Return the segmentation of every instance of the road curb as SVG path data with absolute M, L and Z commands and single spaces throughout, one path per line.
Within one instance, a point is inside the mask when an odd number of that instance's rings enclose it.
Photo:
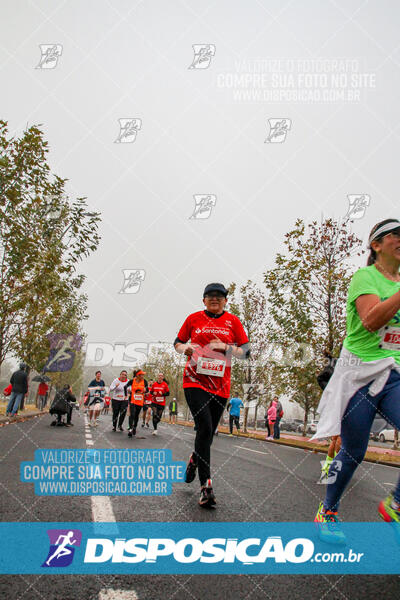
M 44 415 L 49 414 L 47 411 L 36 411 L 38 412 L 31 413 L 24 415 L 18 415 L 16 419 L 10 420 L 10 417 L 2 416 L 0 416 L 0 426 L 11 425 L 15 423 L 22 422 L 31 419 L 35 417 Z
M 326 455 L 327 451 L 327 446 L 322 446 L 315 444 L 304 442 L 294 442 L 281 438 L 278 440 L 265 440 L 265 437 L 257 436 L 240 432 L 234 437 L 248 439 L 249 438 L 257 440 L 261 442 L 270 443 L 276 445 L 282 445 L 301 449 L 315 453 L 321 453 Z M 400 457 L 398 457 L 396 462 L 385 460 L 383 454 L 367 450 L 367 454 L 364 459 L 365 462 L 400 468 Z M 193 428 L 193 423 L 189 422 L 179 422 L 178 425 Z M 229 430 L 219 428 L 219 434 L 228 435 Z

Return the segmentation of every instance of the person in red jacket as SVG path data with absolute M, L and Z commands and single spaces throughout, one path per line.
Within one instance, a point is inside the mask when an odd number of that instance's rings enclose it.
M 225 311 L 228 291 L 221 283 L 212 283 L 206 286 L 203 295 L 204 310 L 193 313 L 188 316 L 179 331 L 174 343 L 176 351 L 188 357 L 183 376 L 183 386 L 186 400 L 194 419 L 196 431 L 195 447 L 187 466 L 185 480 L 188 484 L 195 479 L 197 467 L 201 487 L 199 503 L 201 507 L 213 507 L 216 503 L 210 472 L 210 458 L 213 436 L 225 408 L 230 391 L 231 367 L 231 356 L 243 359 L 249 357 L 248 338 L 238 317 Z
M 153 435 L 158 435 L 157 428 L 158 424 L 162 417 L 163 412 L 165 408 L 166 400 L 166 396 L 169 396 L 169 388 L 167 382 L 164 378 L 163 374 L 159 373 L 155 382 L 151 387 L 150 392 L 153 398 L 152 404 L 153 418 Z
M 46 403 L 46 395 L 48 391 L 49 388 L 47 384 L 43 381 L 39 383 L 39 384 L 37 392 L 37 406 L 39 410 L 44 410 Z

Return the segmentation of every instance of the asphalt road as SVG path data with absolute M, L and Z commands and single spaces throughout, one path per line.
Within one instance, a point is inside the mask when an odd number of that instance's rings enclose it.
M 174 484 L 174 491 L 171 497 L 111 497 L 111 506 L 116 521 L 312 521 L 325 487 L 316 485 L 322 456 L 303 450 L 245 438 L 235 438 L 220 434 L 214 441 L 212 455 L 213 481 L 219 507 L 214 511 L 206 511 L 197 506 L 199 484 Z M 151 576 L 138 575 L 98 576 L 48 576 L 0 576 L 0 597 L 29 600 L 39 599 L 60 600 L 157 600 L 200 600 L 209 599 L 260 600 L 280 598 L 321 600 L 327 598 L 356 599 L 382 597 L 388 599 L 400 597 L 400 576 L 352 576 L 300 575 L 248 576 L 209 575 Z M 19 465 L 22 460 L 32 460 L 36 448 L 86 448 L 84 418 L 74 412 L 74 428 L 55 428 L 48 426 L 52 417 L 46 416 L 3 427 L 0 431 L 0 510 L 3 521 L 93 521 L 92 499 L 84 497 L 40 497 L 34 495 L 33 485 L 19 481 Z M 347 521 L 378 521 L 377 504 L 393 486 L 400 471 L 396 468 L 364 463 L 358 470 L 342 501 L 341 518 Z M 111 432 L 111 416 L 102 416 L 99 427 L 91 430 L 93 448 L 171 448 L 174 460 L 186 460 L 192 449 L 194 434 L 192 429 L 161 423 L 159 437 L 151 436 L 151 429 L 138 429 L 137 439 L 130 440 L 125 433 Z

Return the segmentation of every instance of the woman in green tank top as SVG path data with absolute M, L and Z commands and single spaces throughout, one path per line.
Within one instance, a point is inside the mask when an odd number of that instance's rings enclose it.
M 337 514 L 340 499 L 356 468 L 363 460 L 368 444 L 371 425 L 378 410 L 393 428 L 400 428 L 400 220 L 388 219 L 379 223 L 372 229 L 369 239 L 370 254 L 367 266 L 359 269 L 352 277 L 347 300 L 347 333 L 342 351 L 333 375 L 321 398 L 321 416 L 316 437 L 329 431 L 331 435 L 341 433 L 342 447 L 330 466 L 326 497 L 320 504 L 315 521 L 320 524 L 319 531 L 321 539 L 345 544 L 345 537 L 338 524 Z M 379 514 L 386 521 L 400 522 L 400 476 L 396 488 L 379 506 Z M 341 421 L 335 424 L 332 414 L 341 415 Z M 340 425 L 340 432 L 334 429 Z

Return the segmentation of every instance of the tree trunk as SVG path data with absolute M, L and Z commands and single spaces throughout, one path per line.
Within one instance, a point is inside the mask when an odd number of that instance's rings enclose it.
M 255 413 L 254 420 L 255 418 L 254 424 L 254 428 L 257 432 L 257 417 L 259 404 L 257 402 L 255 409 Z
M 304 413 L 303 428 L 303 436 L 306 437 L 306 432 L 308 419 L 309 411 L 309 405 L 307 401 L 305 403 Z
M 394 429 L 394 438 L 393 449 L 395 449 L 395 450 L 399 448 L 399 431 L 398 429 Z
M 247 429 L 248 416 L 249 408 L 248 403 L 247 406 L 244 407 L 244 411 L 243 426 L 243 432 L 246 433 L 248 432 Z

